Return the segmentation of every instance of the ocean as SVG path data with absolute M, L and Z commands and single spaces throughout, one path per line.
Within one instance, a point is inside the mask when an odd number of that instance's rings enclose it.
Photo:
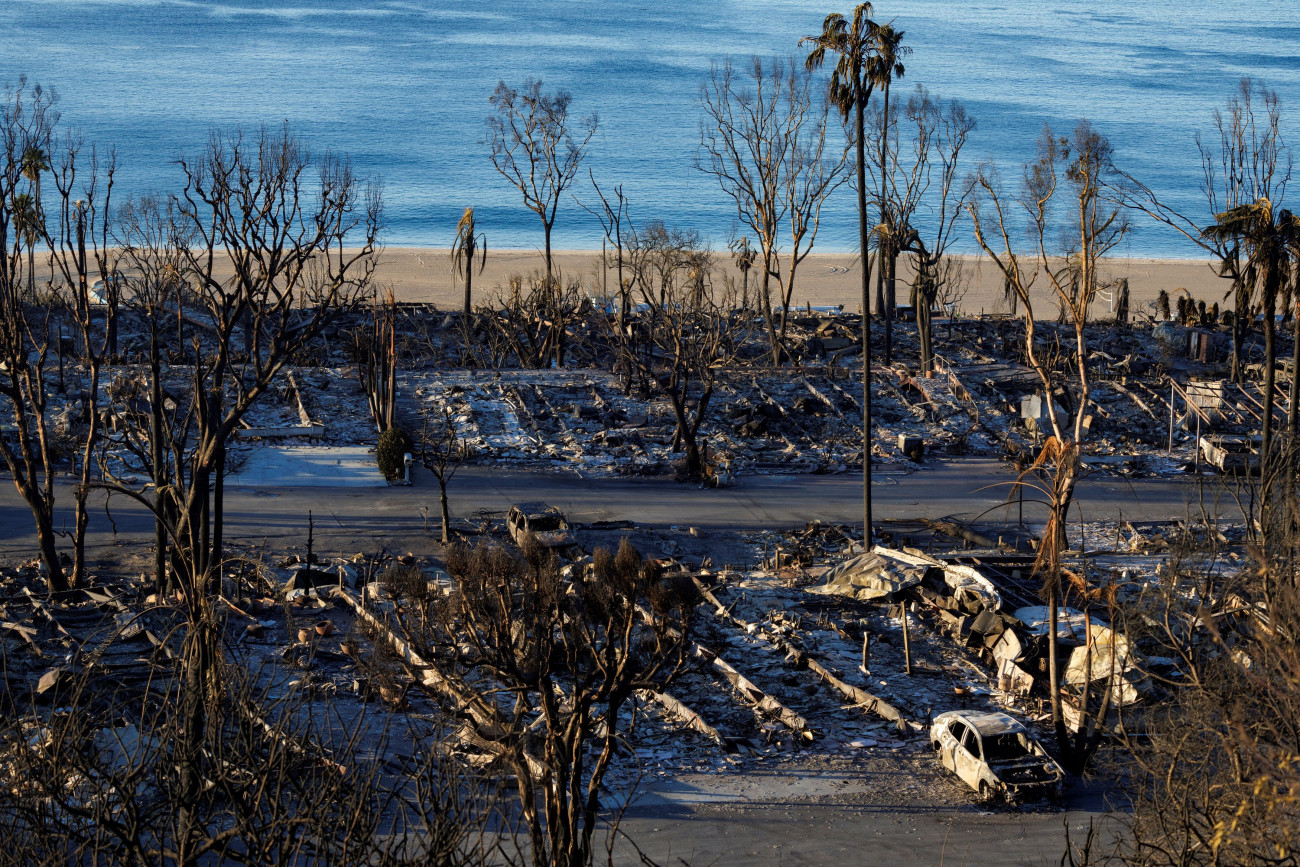
M 287 124 L 314 148 L 349 155 L 358 174 L 382 179 L 386 214 L 384 241 L 393 246 L 449 246 L 463 208 L 473 205 L 490 248 L 540 249 L 540 223 L 492 167 L 485 139 L 489 97 L 499 80 L 517 86 L 530 76 L 572 94 L 572 113 L 600 117 L 587 164 L 603 187 L 623 183 L 636 223 L 653 219 L 698 229 L 720 250 L 736 228 L 733 207 L 712 178 L 695 168 L 701 114 L 697 98 L 711 65 L 729 57 L 799 53 L 798 38 L 819 32 L 827 12 L 851 13 L 851 5 L 787 0 L 768 2 L 602 0 L 387 2 L 279 0 L 220 2 L 169 0 L 7 0 L 0 7 L 0 80 L 11 83 L 21 74 L 58 92 L 63 127 L 79 129 L 88 142 L 118 151 L 120 194 L 178 191 L 183 181 L 176 158 L 202 149 L 212 129 Z M 920 83 L 940 97 L 961 99 L 979 123 L 965 154 L 969 168 L 991 159 L 1006 179 L 1016 179 L 1045 123 L 1063 134 L 1085 117 L 1113 142 L 1117 163 L 1183 210 L 1205 215 L 1196 134 L 1214 139 L 1212 112 L 1230 96 L 1242 76 L 1251 75 L 1280 92 L 1292 141 L 1300 112 L 1300 17 L 1295 0 L 1185 0 L 1016 2 L 914 0 L 875 4 L 875 19 L 894 23 L 912 50 L 898 94 Z M 852 251 L 857 239 L 854 196 L 846 185 L 826 205 L 817 250 Z M 565 199 L 554 231 L 556 249 L 599 248 L 600 226 L 572 199 Z M 1117 255 L 1182 257 L 1196 253 L 1187 242 L 1135 217 L 1135 230 Z M 585 173 L 572 192 L 582 202 L 595 200 Z

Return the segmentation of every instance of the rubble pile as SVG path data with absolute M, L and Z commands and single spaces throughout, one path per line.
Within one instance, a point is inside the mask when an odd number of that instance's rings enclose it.
M 423 428 L 427 412 L 449 409 L 479 463 L 575 471 L 584 475 L 671 474 L 681 457 L 672 407 L 661 394 L 643 393 L 622 375 L 606 332 L 593 326 L 596 308 L 575 313 L 568 323 L 570 359 L 562 368 L 527 369 L 507 351 L 487 356 L 464 341 L 476 339 L 457 314 L 405 303 L 397 307 L 398 418 L 414 437 Z M 919 339 L 907 322 L 894 327 L 892 359 L 882 358 L 883 323 L 873 323 L 872 461 L 903 473 L 920 468 L 928 456 L 976 454 L 1032 461 L 1047 434 L 1048 399 L 1072 422 L 1072 331 L 1057 322 L 1037 323 L 1040 357 L 1050 359 L 1051 395 L 1022 358 L 1023 324 L 1008 316 L 951 317 L 935 319 L 936 369 L 928 375 L 918 369 Z M 1167 323 L 1126 325 L 1097 321 L 1087 326 L 1091 402 L 1084 419 L 1087 463 L 1093 471 L 1132 477 L 1171 474 L 1205 463 L 1226 472 L 1251 468 L 1249 436 L 1259 427 L 1261 397 L 1254 381 L 1238 386 L 1224 382 L 1225 332 Z M 723 480 L 747 473 L 836 473 L 861 469 L 861 316 L 835 309 L 792 310 L 787 329 L 793 361 L 778 369 L 765 365 L 760 331 L 742 338 L 754 343 L 720 374 L 699 430 L 706 460 Z M 232 445 L 232 461 L 249 448 L 283 442 L 338 446 L 372 445 L 377 437 L 357 368 L 358 341 L 370 331 L 372 311 L 357 311 L 330 325 L 310 355 L 296 358 L 279 385 L 252 405 Z M 145 329 L 131 310 L 122 311 L 123 356 L 102 370 L 99 402 L 116 460 L 134 466 L 121 433 L 148 420 Z M 71 357 L 54 400 L 56 429 L 70 436 L 86 419 L 88 380 Z M 193 358 L 189 351 L 172 350 L 162 373 L 169 407 L 187 405 Z M 215 337 L 202 321 L 186 319 L 184 335 L 206 353 Z M 1255 364 L 1262 349 L 1251 342 L 1244 353 Z M 1280 333 L 1279 355 L 1285 357 L 1289 336 Z M 1285 369 L 1278 385 L 1285 404 Z
M 1061 609 L 1056 635 L 1051 636 L 1031 553 L 974 546 L 981 534 L 946 521 L 897 526 L 890 546 L 865 550 L 850 528 L 815 522 L 791 532 L 697 533 L 688 527 L 644 527 L 621 521 L 574 527 L 563 576 L 575 581 L 591 562 L 590 551 L 626 536 L 676 581 L 693 582 L 700 592 L 687 668 L 661 693 L 641 692 L 625 711 L 631 752 L 610 771 L 610 792 L 628 791 L 639 779 L 670 779 L 681 773 L 738 774 L 788 761 L 867 762 L 884 755 L 914 757 L 935 797 L 961 801 L 974 798 L 928 758 L 930 720 L 947 710 L 1006 711 L 1034 726 L 1049 720 L 1045 700 L 1050 646 L 1055 643 L 1070 725 L 1099 712 L 1103 694 L 1112 702 L 1101 726 L 1138 728 L 1142 710 L 1162 699 L 1150 671 L 1166 681 L 1178 677 L 1173 661 L 1154 658 L 1108 622 L 1106 605 Z M 492 764 L 492 746 L 464 727 L 464 713 L 490 718 L 514 701 L 472 671 L 453 683 L 454 649 L 424 659 L 406 631 L 420 620 L 413 599 L 446 592 L 455 582 L 432 556 L 318 557 L 297 552 L 269 561 L 250 550 L 231 556 L 218 601 L 226 648 L 255 675 L 267 701 L 299 702 L 304 712 L 360 721 L 378 710 L 363 747 L 397 738 L 414 751 L 434 740 L 472 764 Z M 54 602 L 38 599 L 39 569 L 34 565 L 0 572 L 0 629 L 7 675 L 3 706 L 35 733 L 66 705 L 63 692 L 96 677 L 129 693 L 162 687 L 175 672 L 182 601 L 156 597 L 144 576 Z M 1146 585 L 1202 559 L 1213 568 L 1239 568 L 1243 526 L 1082 524 L 1079 535 L 1089 554 L 1066 565 L 1104 598 L 1138 598 Z M 93 730 L 108 738 L 143 723 L 115 702 L 78 706 Z M 468 531 L 503 544 L 510 537 L 505 515 L 483 513 Z M 394 736 L 389 713 L 405 721 Z

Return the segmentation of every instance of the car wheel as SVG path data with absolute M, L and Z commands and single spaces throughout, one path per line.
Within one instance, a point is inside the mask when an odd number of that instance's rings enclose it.
M 942 747 L 940 742 L 936 740 L 932 742 L 931 746 L 933 751 L 938 752 L 940 751 Z
M 978 797 L 981 802 L 987 803 L 992 801 L 992 795 L 991 790 L 987 782 L 983 780 L 980 780 L 978 788 Z

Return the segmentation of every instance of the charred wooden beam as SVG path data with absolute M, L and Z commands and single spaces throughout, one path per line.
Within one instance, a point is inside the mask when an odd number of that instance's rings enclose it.
M 644 699 L 660 705 L 672 717 L 691 729 L 703 735 L 729 753 L 736 751 L 735 744 L 725 737 L 714 727 L 707 722 L 695 711 L 670 694 L 651 690 L 641 690 L 638 694 Z
M 949 521 L 937 521 L 922 519 L 921 523 L 931 530 L 953 538 L 961 539 L 982 548 L 999 548 L 999 544 L 991 539 L 971 529 Z
M 388 646 L 399 658 L 419 684 L 436 696 L 447 698 L 456 705 L 457 710 L 467 713 L 474 722 L 478 737 L 472 745 L 491 750 L 500 758 L 513 748 L 499 741 L 509 730 L 497 709 L 456 678 L 444 674 L 418 654 L 407 641 L 394 633 L 387 625 L 372 614 L 359 599 L 343 588 L 334 588 L 333 593 L 350 605 L 359 617 L 374 630 L 377 640 Z M 541 762 L 525 751 L 523 757 L 532 773 L 539 776 L 546 770 Z
M 714 652 L 698 644 L 694 648 L 694 655 L 710 662 L 732 686 L 739 695 L 747 701 L 761 714 L 776 719 L 798 736 L 808 741 L 812 741 L 815 735 L 807 721 L 800 715 L 788 708 L 777 699 L 762 690 Z
M 804 650 L 795 646 L 782 637 L 757 625 L 741 620 L 725 608 L 702 582 L 696 579 L 696 583 L 704 599 L 713 606 L 717 616 L 729 621 L 748 634 L 756 634 L 786 654 L 787 661 L 797 669 L 810 671 L 862 710 L 896 723 L 904 723 L 904 715 L 898 708 L 877 696 L 843 681 Z

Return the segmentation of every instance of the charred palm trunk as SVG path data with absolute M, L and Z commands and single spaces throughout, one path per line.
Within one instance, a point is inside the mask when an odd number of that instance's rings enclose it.
M 890 242 L 887 248 L 887 256 L 883 264 L 887 269 L 885 277 L 885 360 L 887 364 L 892 363 L 892 334 L 893 322 L 896 312 L 896 266 L 899 254 L 896 248 L 891 230 Z
M 878 292 L 878 307 L 884 319 L 885 340 L 884 359 L 886 364 L 892 364 L 892 324 L 894 305 L 891 263 L 895 255 L 893 248 L 894 241 L 893 226 L 889 214 L 887 181 L 890 96 L 892 71 L 887 68 L 883 88 L 882 118 L 880 144 L 880 225 L 885 233 L 878 242 L 879 257 Z
M 472 277 L 473 251 L 472 248 L 466 253 L 465 274 L 465 284 L 463 304 L 463 315 L 467 321 L 470 317 L 472 312 L 471 306 L 472 292 Z
M 1244 381 L 1242 361 L 1244 350 L 1244 342 L 1247 335 L 1250 317 L 1249 305 L 1249 295 L 1241 284 L 1240 278 L 1236 278 L 1234 282 L 1235 313 L 1233 317 L 1232 340 L 1232 352 L 1230 370 L 1230 377 L 1233 382 L 1240 385 Z
M 36 297 L 34 279 L 35 272 L 34 263 L 34 250 L 35 238 L 33 237 L 28 239 L 27 247 L 28 259 L 28 303 L 36 304 Z
M 867 225 L 867 203 L 866 199 L 864 111 L 867 95 L 860 91 L 855 101 L 857 180 L 860 237 L 862 333 L 863 377 L 863 455 L 863 499 L 864 547 L 870 548 L 872 541 L 871 448 L 872 421 L 871 402 L 871 373 L 870 291 L 871 279 L 869 252 L 869 231 Z M 855 82 L 861 83 L 862 69 L 856 63 L 853 71 Z

